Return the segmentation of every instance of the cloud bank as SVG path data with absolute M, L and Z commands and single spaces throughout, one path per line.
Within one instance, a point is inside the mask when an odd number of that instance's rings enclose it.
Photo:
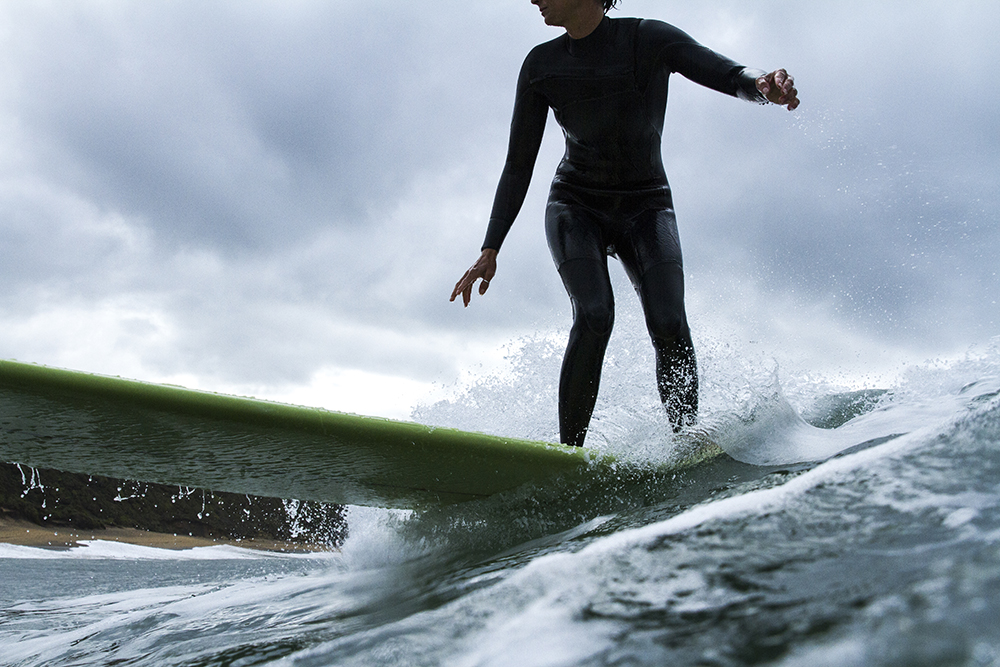
M 446 301 L 451 287 L 477 253 L 504 156 L 516 72 L 530 46 L 560 34 L 543 24 L 528 0 L 420 5 L 387 2 L 132 2 L 82 0 L 69 6 L 54 1 L 0 5 L 0 310 L 0 356 L 28 361 L 282 397 L 330 407 L 398 416 L 427 393 L 497 358 L 502 344 L 521 335 L 568 328 L 569 308 L 542 237 L 541 216 L 547 184 L 562 151 L 559 130 L 551 121 L 528 200 L 501 254 L 500 272 L 489 294 L 467 310 Z M 955 353 L 998 334 L 998 162 L 997 99 L 986 70 L 1000 49 L 988 33 L 1000 10 L 978 2 L 909 3 L 905 9 L 847 1 L 818 6 L 773 0 L 753 4 L 719 1 L 683 7 L 627 0 L 616 14 L 648 16 L 675 23 L 711 47 L 753 67 L 787 67 L 796 76 L 804 106 L 796 113 L 740 103 L 674 78 L 664 140 L 665 164 L 674 189 L 689 280 L 689 307 L 696 339 L 731 340 L 816 369 L 869 369 L 875 362 Z M 616 275 L 622 308 L 631 306 L 620 270 Z

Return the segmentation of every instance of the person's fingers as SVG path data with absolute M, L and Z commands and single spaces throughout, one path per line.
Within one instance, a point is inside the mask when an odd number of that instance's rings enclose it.
M 490 281 L 484 277 L 480 283 L 479 290 L 479 295 L 484 295 L 489 287 Z
M 756 80 L 756 84 L 757 88 L 762 94 L 766 96 L 770 91 L 770 86 L 768 80 L 768 76 L 761 76 Z
M 454 301 L 456 297 L 460 294 L 463 289 L 463 283 L 465 282 L 468 275 L 468 270 L 463 276 L 456 284 L 449 300 Z
M 781 83 L 780 90 L 782 94 L 782 97 L 786 97 L 795 90 L 794 85 L 794 78 L 790 75 L 786 75 Z
M 793 110 L 799 106 L 800 102 L 798 98 L 798 92 L 794 85 L 794 79 L 789 76 L 784 89 L 778 103 L 787 106 L 789 110 Z
M 467 290 L 475 280 L 472 274 L 475 267 L 473 267 L 466 271 L 461 278 L 456 284 L 450 300 L 453 301 L 461 293 Z

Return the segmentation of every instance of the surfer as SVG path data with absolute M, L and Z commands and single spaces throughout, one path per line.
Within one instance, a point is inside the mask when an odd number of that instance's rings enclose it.
M 613 325 L 614 302 L 606 257 L 618 257 L 638 294 L 655 351 L 657 389 L 675 431 L 694 421 L 698 405 L 698 381 L 695 355 L 685 311 L 682 258 L 669 185 L 663 168 L 660 144 L 666 106 L 669 74 L 676 72 L 701 85 L 751 102 L 780 104 L 793 111 L 799 104 L 793 79 L 783 68 L 767 73 L 746 68 L 706 48 L 674 26 L 655 20 L 607 18 L 606 13 L 619 0 L 532 0 L 548 25 L 565 28 L 564 35 L 535 47 L 524 60 L 518 79 L 507 159 L 501 175 L 480 257 L 455 285 L 450 301 L 460 296 L 467 307 L 476 281 L 483 296 L 497 271 L 496 256 L 525 198 L 550 107 L 564 132 L 567 147 L 551 184 L 544 217 L 548 246 L 573 307 L 573 323 L 561 370 L 559 394 L 560 438 L 564 444 L 582 446 L 597 398 L 604 355 Z

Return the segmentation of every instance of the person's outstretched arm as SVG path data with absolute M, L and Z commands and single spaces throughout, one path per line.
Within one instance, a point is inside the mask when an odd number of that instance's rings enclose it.
M 699 43 L 684 31 L 660 21 L 647 19 L 641 22 L 639 36 L 642 52 L 650 54 L 651 61 L 646 66 L 664 67 L 708 88 L 752 102 L 781 104 L 791 110 L 800 106 L 793 78 L 783 68 L 770 73 L 745 67 Z

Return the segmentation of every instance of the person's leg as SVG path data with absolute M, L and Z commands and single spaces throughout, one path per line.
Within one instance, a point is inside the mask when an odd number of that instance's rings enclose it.
M 637 289 L 644 311 L 647 327 L 655 350 L 657 387 L 671 423 L 675 431 L 694 422 L 698 408 L 698 376 L 694 348 L 684 306 L 684 285 L 683 268 L 679 264 L 668 262 L 647 268 L 639 282 Z
M 606 260 L 581 258 L 565 261 L 558 269 L 571 300 L 573 311 L 573 323 L 561 370 L 559 393 L 559 417 L 561 442 L 568 445 L 581 446 L 585 439 L 598 394 L 604 356 L 613 326 L 614 314 L 614 300 Z
M 554 260 L 571 301 L 573 310 L 573 323 L 561 369 L 559 393 L 559 420 L 561 442 L 578 447 L 583 444 L 597 399 L 604 356 L 612 328 L 614 316 L 614 300 L 607 265 L 607 243 L 605 239 L 603 221 L 605 204 L 598 201 L 583 202 L 578 193 L 567 192 L 554 185 L 546 209 L 546 236 Z
M 659 207 L 646 209 L 633 217 L 624 242 L 618 244 L 618 255 L 640 299 L 656 357 L 656 377 L 659 394 L 675 431 L 695 421 L 698 405 L 698 380 L 696 360 L 684 304 L 684 276 L 679 238 L 671 203 L 668 197 Z

